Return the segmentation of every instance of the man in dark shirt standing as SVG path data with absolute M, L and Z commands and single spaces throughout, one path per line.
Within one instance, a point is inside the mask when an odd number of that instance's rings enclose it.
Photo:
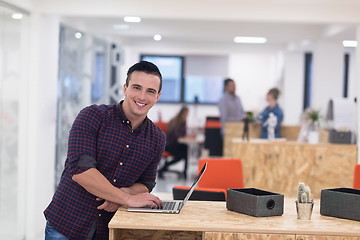
M 165 147 L 166 135 L 147 118 L 148 111 L 158 100 L 161 94 L 162 78 L 160 71 L 154 64 L 143 61 L 134 65 L 128 70 L 126 82 L 124 86 L 124 100 L 117 105 L 94 105 L 84 108 L 76 118 L 70 131 L 68 153 L 64 171 L 51 203 L 44 212 L 47 222 L 45 233 L 45 239 L 82 239 L 108 239 L 108 223 L 120 205 L 125 205 L 133 207 L 141 207 L 146 205 L 161 206 L 162 202 L 159 198 L 149 193 L 155 185 L 157 167 Z

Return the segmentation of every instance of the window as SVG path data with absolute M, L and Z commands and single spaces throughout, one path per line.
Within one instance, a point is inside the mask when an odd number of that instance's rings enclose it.
M 182 57 L 180 56 L 168 56 L 146 55 L 141 55 L 141 60 L 152 62 L 158 66 L 163 76 L 163 89 L 159 102 L 185 103 L 216 104 L 222 96 L 223 86 L 223 79 L 227 76 L 228 66 L 228 56 L 208 56 L 190 55 Z
M 185 92 L 184 94 L 185 98 L 185 102 L 190 103 L 196 102 L 208 104 L 216 104 L 222 96 L 223 92 L 223 82 L 224 78 L 228 75 L 228 56 L 207 56 L 191 55 L 186 57 L 185 74 Z
M 175 56 L 160 56 L 142 55 L 140 60 L 148 61 L 153 63 L 158 66 L 159 69 L 162 74 L 163 79 L 162 88 L 162 94 L 158 102 L 182 102 L 183 68 L 183 57 Z
M 304 84 L 304 97 L 303 108 L 304 110 L 310 107 L 311 101 L 311 91 L 312 73 L 312 53 L 306 53 L 305 56 L 305 72 L 304 77 L 305 75 Z
M 343 97 L 346 98 L 348 97 L 349 78 L 349 66 L 350 56 L 347 52 L 344 56 L 344 77 L 343 81 L 344 79 L 343 92 Z

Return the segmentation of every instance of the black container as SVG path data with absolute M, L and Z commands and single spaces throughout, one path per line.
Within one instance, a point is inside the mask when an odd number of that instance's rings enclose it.
M 360 221 L 360 190 L 349 188 L 335 188 L 333 189 L 325 189 L 321 191 L 320 210 L 320 214 L 322 215 L 341 218 L 353 220 Z
M 329 131 L 329 143 L 342 144 L 351 144 L 352 137 L 352 133 L 349 131 L 346 132 L 342 131 L 337 131 L 333 129 Z
M 234 211 L 257 217 L 280 216 L 283 214 L 284 202 L 284 195 L 261 190 L 254 188 L 245 188 L 241 189 L 227 189 L 227 199 L 226 206 L 228 210 Z

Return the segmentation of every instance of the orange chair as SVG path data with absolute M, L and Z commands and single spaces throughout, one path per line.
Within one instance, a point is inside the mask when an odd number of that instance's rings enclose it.
M 168 123 L 160 121 L 158 122 L 153 123 L 160 128 L 165 134 L 167 133 Z M 167 158 L 172 156 L 171 155 L 169 152 L 165 151 L 164 152 L 162 156 L 162 158 L 167 159 Z
M 225 201 L 226 197 L 227 189 L 232 188 L 244 188 L 243 179 L 243 174 L 242 163 L 240 159 L 214 158 L 207 159 L 203 159 L 199 160 L 198 171 L 200 171 L 205 162 L 208 162 L 207 170 L 198 184 L 198 188 L 196 188 L 190 199 L 191 200 L 223 201 Z M 175 200 L 182 200 L 186 194 L 190 187 L 176 186 L 173 189 L 173 196 Z
M 354 181 L 353 188 L 358 189 L 360 189 L 360 164 L 358 164 L 355 166 L 354 175 Z

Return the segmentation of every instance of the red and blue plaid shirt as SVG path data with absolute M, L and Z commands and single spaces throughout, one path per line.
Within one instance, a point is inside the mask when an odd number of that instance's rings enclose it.
M 51 202 L 44 212 L 46 218 L 55 229 L 69 239 L 85 240 L 96 223 L 96 239 L 108 239 L 108 223 L 114 214 L 96 208 L 103 203 L 98 201 L 95 196 L 87 191 L 77 183 L 72 180 L 72 176 L 83 172 L 94 166 L 117 188 L 132 186 L 135 183 L 142 183 L 151 190 L 154 186 L 158 164 L 165 147 L 166 135 L 152 122 L 147 117 L 139 128 L 133 130 L 122 109 L 121 103 L 114 105 L 94 105 L 84 108 L 76 118 L 70 131 L 67 158 L 61 179 Z

